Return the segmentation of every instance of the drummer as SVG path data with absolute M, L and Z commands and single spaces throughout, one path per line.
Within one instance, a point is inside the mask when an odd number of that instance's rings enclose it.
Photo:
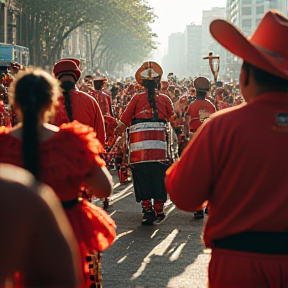
M 165 123 L 172 120 L 174 115 L 173 104 L 168 96 L 159 93 L 161 77 L 163 73 L 162 69 L 156 62 L 145 62 L 137 71 L 135 77 L 137 82 L 145 88 L 144 92 L 135 94 L 121 116 L 119 125 L 115 130 L 115 135 L 121 135 L 129 125 L 130 127 L 130 156 L 133 152 L 134 158 L 130 157 L 131 168 L 136 200 L 139 204 L 141 202 L 144 214 L 143 219 L 143 224 L 151 225 L 155 221 L 162 221 L 165 217 L 163 208 L 164 204 L 167 199 L 167 195 L 164 184 L 164 180 L 165 172 L 169 165 L 165 161 L 166 150 L 165 135 Z M 145 123 L 146 127 L 153 126 L 153 132 L 140 128 L 135 143 L 131 143 L 132 142 L 131 130 L 141 123 Z M 158 137 L 163 132 L 161 139 Z

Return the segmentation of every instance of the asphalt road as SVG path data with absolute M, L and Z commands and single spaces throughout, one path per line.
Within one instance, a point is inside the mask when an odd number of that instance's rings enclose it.
M 192 213 L 188 213 L 178 210 L 173 203 L 168 204 L 165 209 L 167 216 L 164 222 L 158 225 L 148 226 L 141 225 L 142 220 L 141 205 L 135 202 L 133 187 L 131 183 L 125 185 L 117 183 L 116 177 L 114 194 L 110 199 L 110 204 L 108 208 L 108 212 L 115 221 L 117 226 L 117 238 L 113 245 L 103 253 L 102 267 L 103 283 L 103 288 L 117 287 L 122 288 L 162 288 L 166 287 L 173 288 L 207 288 L 207 269 L 210 256 L 210 251 L 204 247 L 201 238 L 205 219 L 201 219 L 195 220 Z

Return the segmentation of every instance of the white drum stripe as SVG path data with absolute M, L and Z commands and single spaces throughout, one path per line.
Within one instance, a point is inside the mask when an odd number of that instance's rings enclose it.
M 148 149 L 165 149 L 166 151 L 167 146 L 166 142 L 157 140 L 144 140 L 146 141 L 142 141 L 134 143 L 130 143 L 130 151 L 131 153 L 135 151 L 143 150 Z
M 150 128 L 145 127 L 145 129 L 143 128 L 138 127 L 140 128 L 132 130 L 130 128 L 130 134 L 138 132 L 153 131 L 161 131 L 165 132 L 165 129 L 163 128 L 158 128 L 148 127 Z
M 139 123 L 131 126 L 130 129 L 130 133 L 136 130 L 136 131 L 138 130 L 142 131 L 143 130 L 152 130 L 157 129 L 161 130 L 165 130 L 165 123 L 153 122 L 146 122 L 142 123 Z

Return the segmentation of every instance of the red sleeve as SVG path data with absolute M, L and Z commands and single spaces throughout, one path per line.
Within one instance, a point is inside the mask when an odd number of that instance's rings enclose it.
M 138 97 L 136 94 L 131 100 L 121 116 L 120 121 L 123 122 L 128 128 L 131 124 L 131 122 L 134 115 L 137 102 L 138 98 Z
M 102 145 L 106 144 L 105 143 L 106 136 L 105 129 L 105 124 L 102 112 L 101 111 L 98 103 L 96 102 L 98 101 L 93 101 L 95 102 L 94 105 L 96 111 L 95 113 L 94 126 L 93 126 L 95 131 L 97 135 L 97 137 Z
M 167 119 L 169 119 L 174 113 L 174 109 L 173 104 L 170 98 L 166 96 L 167 102 L 167 109 L 166 107 L 167 111 Z
M 179 209 L 186 211 L 193 212 L 207 200 L 208 201 L 213 181 L 213 151 L 212 143 L 214 143 L 211 138 L 211 134 L 213 134 L 208 127 L 210 122 L 209 120 L 199 128 L 196 133 L 183 152 L 179 161 L 174 163 L 167 171 L 165 182 L 168 195 L 169 194 L 172 201 Z

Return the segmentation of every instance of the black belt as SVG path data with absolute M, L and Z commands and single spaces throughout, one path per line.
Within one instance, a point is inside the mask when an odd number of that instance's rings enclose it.
M 76 198 L 71 200 L 65 201 L 61 201 L 63 208 L 66 209 L 72 208 L 78 205 L 80 201 L 78 198 Z
M 278 232 L 266 232 L 250 231 L 232 235 L 225 238 L 220 239 L 211 241 L 211 248 L 219 248 L 238 251 L 256 253 L 281 255 L 288 255 L 288 231 Z
M 151 122 L 155 122 L 166 123 L 168 122 L 164 119 L 156 119 L 158 120 L 151 118 L 133 118 L 131 122 L 131 125 L 135 125 L 139 123 Z

